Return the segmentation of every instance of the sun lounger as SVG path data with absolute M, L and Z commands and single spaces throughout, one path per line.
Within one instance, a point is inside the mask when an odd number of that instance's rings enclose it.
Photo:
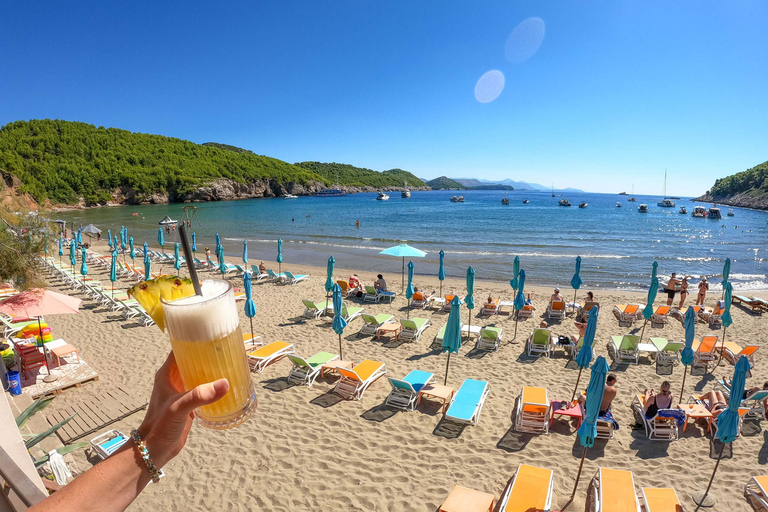
M 430 324 L 428 319 L 422 318 L 414 318 L 410 319 L 400 319 L 401 331 L 398 337 L 399 340 L 408 341 L 418 341 L 421 335 Z
M 694 339 L 692 346 L 694 353 L 694 366 L 700 366 L 702 365 L 707 366 L 711 363 L 716 363 L 718 358 L 715 350 L 718 340 L 718 336 L 704 336 L 700 342 Z
M 526 342 L 527 346 L 527 354 L 531 356 L 535 354 L 542 355 L 549 357 L 554 346 L 554 339 L 549 329 L 543 328 L 536 328 L 531 334 Z
M 379 327 L 393 319 L 393 316 L 388 314 L 383 313 L 377 315 L 361 314 L 364 323 L 357 335 L 360 336 L 371 336 L 376 335 Z
M 396 293 L 392 291 L 388 290 L 384 291 L 379 290 L 377 293 L 378 297 L 378 301 L 376 302 L 383 300 L 388 300 L 390 304 L 396 297 Z
M 703 307 L 698 313 L 699 318 L 706 323 L 709 323 L 710 327 L 717 328 L 721 327 L 721 318 L 724 311 L 724 307 L 722 301 L 718 301 L 714 309 Z
M 489 390 L 489 386 L 488 382 L 471 379 L 465 379 L 458 391 L 453 396 L 449 406 L 444 416 L 444 420 L 465 424 L 476 425 L 478 421 L 481 410 Z
M 492 512 L 494 504 L 494 496 L 490 494 L 467 488 L 457 484 L 451 491 L 446 499 L 439 508 L 437 512 Z
M 569 345 L 571 354 L 571 358 L 574 359 L 578 356 L 578 354 L 583 347 L 584 339 L 583 337 L 579 337 L 578 341 L 574 342 Z
M 342 316 L 348 324 L 350 322 L 359 316 L 361 316 L 366 309 L 362 307 L 348 307 L 346 303 L 343 303 L 342 308 Z M 330 304 L 330 309 L 333 310 L 332 304 Z
M 560 300 L 551 302 L 548 306 L 546 314 L 548 319 L 554 318 L 557 319 L 565 319 L 565 301 L 558 301 Z
M 233 264 L 237 272 L 237 276 L 243 276 L 247 273 L 250 275 L 251 271 L 237 264 Z
M 645 512 L 683 512 L 682 506 L 676 493 L 673 488 L 642 488 L 642 492 L 641 499 Z
M 652 325 L 658 325 L 663 326 L 667 324 L 669 314 L 671 310 L 670 306 L 663 305 L 656 308 L 656 311 L 652 315 L 650 320 L 651 320 Z
M 425 309 L 430 299 L 431 295 L 425 293 L 419 292 L 415 292 L 413 295 L 409 305 L 411 308 L 418 309 Z
M 378 292 L 374 286 L 364 285 L 365 293 L 363 297 L 363 301 L 378 302 L 380 298 Z
M 218 265 L 216 270 L 222 274 L 227 274 L 238 271 L 237 270 L 236 265 L 225 263 L 222 265 Z
M 534 315 L 535 309 L 533 305 L 527 304 L 517 312 L 517 318 L 519 319 L 532 318 Z
M 726 341 L 725 343 L 718 344 L 714 347 L 716 351 L 723 351 L 723 356 L 732 363 L 735 364 L 741 356 L 747 357 L 750 362 L 750 366 L 754 369 L 754 354 L 759 349 L 759 345 L 749 345 L 743 348 L 739 345 L 733 342 Z
M 334 389 L 334 392 L 345 398 L 354 398 L 359 401 L 368 387 L 380 377 L 386 373 L 385 364 L 367 359 L 351 369 L 341 368 L 337 369 L 342 374 Z
M 619 322 L 619 326 L 624 326 L 631 327 L 636 320 L 638 320 L 638 312 L 642 317 L 642 308 L 640 304 L 630 304 L 626 305 L 618 305 L 614 306 L 613 312 Z
M 286 277 L 284 273 L 276 274 L 273 270 L 269 269 L 266 269 L 266 272 L 269 278 L 269 281 L 274 282 L 282 282 L 282 280 Z
M 515 421 L 515 430 L 519 432 L 526 432 L 540 434 L 548 434 L 550 419 L 550 404 L 547 388 L 524 386 L 518 399 Z
M 250 364 L 251 368 L 259 372 L 261 372 L 269 365 L 290 354 L 295 353 L 295 349 L 293 344 L 280 341 L 275 341 L 256 350 L 246 353 Z
M 611 336 L 611 341 L 607 343 L 608 352 L 613 355 L 613 359 L 620 362 L 625 361 L 638 364 L 639 360 L 639 351 L 638 349 L 639 337 L 635 335 L 631 335 L 627 334 L 622 336 Z
M 321 301 L 315 302 L 308 300 L 301 300 L 305 307 L 305 312 L 301 315 L 306 318 L 319 318 L 326 310 L 326 301 Z M 330 306 L 330 302 L 327 304 Z
M 113 429 L 90 440 L 90 445 L 98 456 L 103 460 L 107 458 L 117 451 L 121 446 L 127 442 L 130 438 L 118 430 Z
M 480 334 L 476 343 L 476 349 L 481 350 L 498 351 L 503 335 L 503 329 L 499 327 L 485 326 L 480 330 Z
M 443 305 L 442 310 L 444 312 L 450 312 L 451 308 L 451 302 L 455 296 L 456 295 L 445 295 L 444 299 L 445 301 Z
M 600 468 L 595 475 L 590 483 L 589 491 L 591 495 L 591 499 L 595 506 L 596 512 L 642 512 L 637 496 L 632 473 L 631 471 Z
M 673 306 L 669 314 L 669 315 L 677 319 L 682 323 L 684 322 L 684 318 L 689 308 L 692 308 L 698 320 L 699 314 L 705 307 L 698 305 L 693 306 L 687 306 L 682 309 L 678 309 Z
M 255 265 L 251 265 L 251 278 L 252 280 L 257 282 L 267 278 L 271 276 L 266 272 L 262 273 L 259 269 L 259 266 Z
M 584 306 L 580 308 L 579 312 L 577 316 L 579 318 L 583 321 L 587 321 L 587 316 L 591 309 L 595 307 L 599 307 L 599 302 L 595 301 L 585 301 Z
M 642 417 L 648 439 L 653 440 L 672 441 L 678 439 L 679 434 L 677 421 L 673 416 L 681 413 L 685 416 L 685 412 L 679 409 L 659 409 L 659 412 L 652 418 L 647 418 L 644 409 L 644 397 L 636 394 L 631 405 L 637 416 Z
M 344 280 L 336 280 L 337 283 L 341 289 L 342 293 L 345 298 L 349 298 L 351 296 L 355 293 L 356 289 L 351 288 L 348 282 Z
M 38 325 L 38 319 L 31 320 L 14 322 L 13 319 L 3 314 L 0 318 L 0 322 L 2 322 L 3 328 L 3 337 L 8 338 L 12 337 L 16 333 L 30 325 Z
M 757 312 L 761 313 L 767 309 L 763 301 L 755 298 L 745 296 L 737 295 L 732 295 L 732 304 L 740 304 L 746 306 L 750 308 L 752 312 Z
M 498 512 L 518 512 L 539 511 L 550 512 L 552 504 L 553 480 L 553 471 L 524 464 L 520 464 L 511 481 L 502 494 L 497 508 Z
M 326 352 L 320 352 L 307 359 L 305 359 L 295 354 L 289 354 L 288 357 L 293 364 L 288 376 L 288 381 L 297 384 L 305 384 L 311 387 L 321 371 L 323 365 L 339 358 L 338 355 Z
M 757 477 L 752 477 L 746 485 L 745 488 L 745 495 L 754 499 L 757 505 L 761 507 L 765 510 L 768 510 L 768 476 L 759 476 Z M 755 503 L 751 503 L 756 510 L 761 510 L 755 506 Z
M 285 277 L 283 281 L 285 284 L 289 284 L 294 285 L 309 278 L 309 275 L 303 274 L 295 275 L 290 272 L 286 270 L 284 273 Z
M 483 307 L 481 311 L 478 316 L 485 315 L 489 316 L 498 314 L 500 309 L 500 298 L 496 298 L 490 303 L 487 302 L 483 304 Z
M 740 408 L 744 408 L 748 409 L 745 414 L 745 417 L 759 420 L 766 419 L 764 402 L 768 399 L 768 390 L 758 390 L 748 396 L 741 401 Z
M 665 363 L 670 362 L 677 364 L 679 360 L 680 353 L 685 343 L 677 342 L 670 342 L 663 338 L 650 338 L 650 342 L 657 348 L 656 359 L 657 363 Z
M 401 379 L 389 378 L 392 390 L 386 399 L 385 404 L 396 408 L 412 410 L 415 409 L 420 390 L 435 379 L 433 373 L 416 370 L 412 370 L 405 378 Z

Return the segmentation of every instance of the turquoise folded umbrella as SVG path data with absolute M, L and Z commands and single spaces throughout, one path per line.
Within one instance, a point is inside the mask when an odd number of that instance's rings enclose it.
M 654 261 L 652 267 L 652 276 L 651 274 L 652 279 L 657 277 L 658 266 L 658 262 Z
M 526 273 L 524 269 L 520 269 L 518 277 L 518 288 L 516 296 L 514 300 L 514 307 L 516 311 L 515 328 L 515 332 L 513 338 L 514 340 L 516 336 L 519 318 L 519 311 L 522 310 L 525 305 L 524 286 L 525 285 Z
M 221 246 L 220 237 L 219 233 L 217 232 L 215 236 L 216 240 L 216 251 L 218 254 L 219 247 Z
M 197 250 L 196 241 L 196 235 L 194 231 L 192 234 L 192 246 L 191 248 L 194 254 Z
M 143 246 L 144 260 L 149 259 L 148 249 L 148 245 L 146 241 L 145 243 L 144 241 Z
M 84 276 L 88 274 L 88 269 L 86 261 L 87 254 L 85 248 L 82 248 L 80 273 Z
M 111 229 L 108 229 L 108 237 L 107 235 L 108 240 L 108 244 L 110 249 L 114 248 L 113 247 L 112 237 L 111 233 Z
M 444 260 L 445 254 L 443 250 L 440 250 L 439 255 L 439 263 L 438 278 L 440 282 L 440 289 L 439 296 L 442 297 L 442 286 L 446 276 L 444 266 Z
M 77 236 L 77 244 L 80 245 L 82 244 L 82 230 L 80 229 L 78 229 Z
M 653 304 L 657 295 L 659 284 L 657 277 L 652 277 L 649 287 L 645 309 L 644 307 L 643 311 L 643 315 L 645 319 L 639 340 L 642 341 L 644 330 L 649 319 L 653 316 L 654 306 Z
M 381 251 L 379 254 L 400 257 L 402 258 L 401 285 L 401 292 L 404 292 L 405 284 L 404 285 L 405 265 L 405 257 L 425 257 L 427 253 L 406 244 L 401 244 L 396 246 L 390 247 Z
M 224 274 L 227 272 L 227 266 L 224 259 L 224 253 L 223 246 L 220 245 L 219 248 L 218 258 L 220 263 L 219 268 L 221 273 Z
M 283 260 L 282 249 L 282 239 L 278 239 L 277 244 L 277 254 L 276 261 L 279 265 L 278 274 L 279 276 L 281 273 L 281 264 Z
M 518 289 L 519 285 L 520 260 L 519 256 L 515 256 L 513 264 L 513 276 L 510 281 L 510 285 L 515 291 Z
M 598 307 L 594 306 L 590 311 L 588 315 L 587 325 L 584 334 L 584 338 L 582 346 L 576 358 L 576 362 L 579 368 L 579 372 L 573 394 L 571 400 L 574 400 L 575 396 L 578 391 L 578 387 L 582 370 L 588 367 L 592 360 L 593 354 L 593 344 L 596 331 L 598 316 Z
M 333 279 L 335 262 L 335 259 L 332 255 L 327 262 L 327 278 L 324 286 L 326 293 L 326 309 L 328 306 L 329 296 L 328 294 L 332 292 L 334 284 L 335 284 Z
M 242 260 L 244 264 L 248 264 L 248 245 L 247 240 L 243 240 L 243 253 Z
M 723 292 L 725 292 L 725 288 L 728 282 L 729 278 L 731 263 L 731 262 L 730 258 L 726 258 L 723 269 L 722 274 L 722 282 Z
M 472 266 L 468 266 L 466 274 L 466 280 L 467 294 L 464 300 L 466 306 L 469 311 L 469 320 L 468 324 L 471 332 L 471 317 L 472 311 L 475 307 L 474 298 L 474 290 L 475 272 Z
M 180 260 L 179 247 L 180 245 L 177 241 L 174 245 L 174 262 L 173 267 L 178 271 L 180 270 L 181 264 Z
M 145 280 L 150 280 L 151 278 L 151 260 L 147 257 L 144 262 L 145 270 Z
M 347 325 L 347 321 L 343 317 L 343 300 L 340 286 L 338 284 L 334 284 L 332 288 L 332 298 L 334 310 L 334 315 L 332 325 L 333 330 L 338 334 L 340 358 L 343 359 L 341 336 L 344 330 Z
M 256 307 L 254 302 L 252 298 L 252 281 L 251 276 L 249 272 L 245 272 L 243 279 L 244 279 L 244 290 L 246 297 L 246 299 L 244 307 L 245 315 L 249 318 L 251 331 L 251 338 L 254 339 L 255 337 L 253 327 L 253 318 L 256 313 Z
M 681 353 L 681 362 L 684 366 L 684 374 L 681 391 L 679 399 L 679 403 L 681 403 L 683 395 L 686 376 L 688 367 L 692 365 L 695 359 L 692 345 L 695 335 L 696 314 L 693 308 L 689 307 L 686 312 L 684 319 L 685 339 L 685 345 Z
M 74 271 L 74 267 L 76 264 L 76 245 L 74 241 L 70 243 L 70 261 L 73 268 L 73 273 Z
M 121 230 L 121 247 L 123 251 L 125 251 L 127 243 L 127 228 L 123 227 Z
M 112 296 L 114 299 L 114 284 L 117 279 L 116 270 L 116 263 L 117 257 L 115 253 L 113 252 L 111 256 L 110 276 L 110 280 L 112 284 Z
M 724 308 L 721 317 L 721 322 L 723 326 L 723 336 L 720 354 L 720 358 L 718 361 L 718 366 L 723 357 L 724 351 L 724 346 L 727 328 L 733 323 L 732 316 L 730 312 L 732 299 L 733 288 L 731 282 L 726 282 L 724 292 Z
M 162 249 L 163 248 L 164 250 L 164 243 L 165 243 L 164 239 L 164 235 L 162 227 L 158 229 L 158 242 Z
M 134 240 L 132 236 L 129 239 L 130 252 L 130 256 L 132 259 L 132 264 L 135 265 L 135 257 Z
M 460 310 L 461 300 L 456 294 L 451 302 L 451 307 L 443 337 L 442 344 L 442 353 L 448 352 L 445 374 L 444 385 L 447 385 L 447 380 L 450 361 L 450 354 L 454 353 L 458 354 L 462 343 L 461 315 Z
M 415 265 L 414 265 L 413 261 L 409 261 L 408 266 L 408 282 L 405 293 L 407 301 L 410 302 L 415 292 L 415 288 L 413 284 L 414 272 Z M 407 319 L 409 319 L 410 307 L 407 307 Z
M 576 256 L 575 271 L 570 283 L 574 291 L 574 297 L 573 302 L 576 303 L 576 297 L 577 291 L 581 286 L 583 282 L 580 276 L 580 269 L 582 260 L 580 256 Z
M 63 254 L 63 241 L 60 236 L 60 238 L 57 240 L 58 244 L 58 252 L 59 256 L 62 256 Z

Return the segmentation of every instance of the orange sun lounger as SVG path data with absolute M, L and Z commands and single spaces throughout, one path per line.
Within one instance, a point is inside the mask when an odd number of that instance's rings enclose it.
M 338 368 L 338 370 L 341 374 L 341 378 L 337 383 L 334 392 L 345 398 L 353 398 L 360 400 L 368 387 L 380 377 L 386 373 L 385 364 L 377 361 L 366 359 L 352 369 Z
M 246 353 L 251 368 L 259 372 L 261 372 L 269 365 L 290 354 L 295 353 L 294 345 L 281 341 L 276 341 L 255 350 Z
M 597 511 L 605 512 L 641 512 L 640 506 L 636 493 L 632 472 L 630 471 L 600 468 L 595 475 L 590 483 L 590 489 L 589 491 L 592 495 L 592 501 L 598 505 Z
M 549 511 L 551 507 L 553 484 L 553 471 L 536 467 L 520 464 L 510 484 L 502 495 L 499 504 L 498 511 L 505 512 Z

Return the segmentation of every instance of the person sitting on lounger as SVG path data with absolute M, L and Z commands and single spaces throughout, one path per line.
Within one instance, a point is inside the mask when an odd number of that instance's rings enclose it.
M 579 332 L 578 336 L 577 337 L 573 337 L 573 335 L 571 338 L 574 343 L 578 343 L 579 339 L 583 338 L 584 336 L 587 325 L 587 321 L 579 321 L 577 320 L 574 324 L 577 328 Z
M 646 418 L 654 418 L 660 409 L 667 409 L 671 408 L 674 397 L 670 390 L 671 384 L 667 381 L 663 381 L 661 385 L 659 393 L 655 394 L 653 388 L 649 391 L 644 389 L 644 410 Z
M 349 282 L 349 286 L 353 291 L 361 287 L 360 282 L 358 277 L 357 274 L 354 274 L 349 277 L 348 284 Z
M 564 301 L 564 297 L 560 294 L 560 290 L 557 286 L 554 290 L 554 292 L 550 298 L 550 304 L 554 302 L 555 301 Z
M 262 274 L 266 273 L 266 267 L 263 261 L 261 261 L 258 268 L 259 268 L 259 272 Z
M 525 301 L 525 305 L 529 306 L 533 306 L 532 299 L 532 294 L 530 293 L 528 293 Z M 534 310 L 536 309 L 534 308 L 533 308 Z
M 713 390 L 708 393 L 702 396 L 702 399 L 707 400 L 709 405 L 708 406 L 709 411 L 716 417 L 723 411 L 728 408 L 728 405 L 725 397 L 721 391 L 717 390 Z
M 591 292 L 587 292 L 587 294 L 584 300 L 586 301 L 584 302 L 595 302 L 595 300 L 593 292 L 589 291 Z
M 386 292 L 387 290 L 387 286 L 382 274 L 378 274 L 377 276 L 377 280 L 374 281 L 374 287 L 377 291 L 382 292 Z
M 495 302 L 494 298 L 490 295 L 489 295 L 486 302 L 486 305 L 491 306 L 495 305 Z
M 615 374 L 612 373 L 607 376 L 603 397 L 600 408 L 599 416 L 605 416 L 610 413 L 612 403 L 617 395 L 618 391 L 616 387 L 617 379 Z M 581 394 L 577 401 L 581 404 L 585 404 L 586 398 L 586 394 Z
M 756 387 L 749 388 L 745 388 L 743 393 L 742 400 L 745 399 L 752 394 L 762 390 L 768 390 L 768 381 L 765 381 L 762 388 Z M 731 380 L 727 377 L 723 377 L 722 381 L 724 385 L 730 388 L 732 384 Z

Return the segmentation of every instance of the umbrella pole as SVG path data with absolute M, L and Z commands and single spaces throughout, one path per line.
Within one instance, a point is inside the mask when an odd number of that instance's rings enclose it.
M 519 316 L 519 311 L 516 311 L 515 328 L 515 333 L 514 331 L 513 339 L 516 339 L 517 330 L 518 326 Z
M 681 392 L 679 398 L 679 404 L 681 404 L 682 400 L 687 372 L 687 370 L 688 366 L 685 366 L 684 371 L 684 376 L 682 382 Z
M 46 349 L 43 339 L 41 323 L 40 317 L 38 315 L 38 323 L 40 342 L 41 346 L 43 349 L 44 360 L 48 374 L 43 380 L 45 382 L 54 382 L 59 377 L 52 375 L 48 361 Z
M 575 308 L 577 292 L 577 289 L 574 289 L 574 297 L 573 301 L 574 305 L 574 310 Z
M 698 493 L 692 496 L 693 500 L 698 504 L 694 512 L 698 511 L 701 506 L 710 507 L 714 505 L 714 501 L 710 504 L 705 504 L 712 484 L 721 459 L 724 451 L 725 443 L 722 443 L 721 449 L 709 483 L 703 495 L 698 495 Z
M 718 361 L 717 366 L 719 366 L 723 358 L 724 352 L 724 346 L 726 335 L 726 331 L 727 327 L 723 326 L 723 337 L 721 345 L 720 358 Z
M 255 341 L 255 337 L 253 327 L 253 319 L 249 317 L 250 323 L 251 337 L 252 343 L 254 339 Z
M 341 334 L 338 335 L 339 341 L 339 345 L 340 359 L 344 360 L 343 359 L 342 342 L 341 338 Z
M 469 327 L 468 331 L 468 335 L 471 335 L 471 318 L 472 310 L 470 309 L 468 310 L 469 316 L 469 320 L 468 327 Z
M 579 369 L 579 373 L 577 377 L 576 385 L 574 389 L 573 395 L 572 396 L 571 401 L 572 403 L 574 399 L 578 389 L 578 386 L 583 369 L 581 366 Z
M 404 285 L 404 267 L 405 269 L 404 260 L 404 256 L 402 259 L 401 282 L 401 293 L 403 293 L 405 292 Z
M 648 320 L 646 319 L 643 325 L 643 327 L 641 331 L 641 336 L 640 334 L 639 342 L 642 342 L 642 339 L 644 334 L 644 330 L 646 326 Z
M 445 372 L 444 385 L 447 385 L 447 381 L 449 365 L 450 361 L 450 352 L 449 350 L 448 354 Z
M 443 283 L 444 282 L 440 281 L 440 285 L 439 286 L 440 290 L 439 293 L 439 297 L 443 297 L 442 293 L 442 289 Z
M 573 491 L 568 501 L 562 508 L 564 511 L 573 500 L 575 496 L 583 466 L 587 450 L 584 446 L 581 460 L 574 487 Z

